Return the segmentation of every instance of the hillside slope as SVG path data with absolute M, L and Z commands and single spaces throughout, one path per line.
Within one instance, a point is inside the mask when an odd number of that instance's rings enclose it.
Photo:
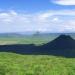
M 60 57 L 45 55 L 21 55 L 12 53 L 0 52 L 0 75 L 75 75 L 75 58 L 68 58 Z

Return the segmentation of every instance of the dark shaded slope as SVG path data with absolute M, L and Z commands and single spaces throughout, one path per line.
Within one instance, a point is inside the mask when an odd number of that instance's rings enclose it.
M 12 52 L 22 54 L 36 54 L 34 53 L 38 51 L 35 49 L 39 48 L 33 44 L 27 44 L 29 45 L 21 44 L 16 44 L 12 45 L 1 45 L 0 48 L 0 52 Z
M 46 48 L 44 47 L 51 49 L 57 49 L 55 50 L 62 49 L 75 49 L 75 40 L 70 37 L 71 36 L 65 35 L 61 35 L 52 41 L 48 43 L 43 45 L 42 47 L 43 47 Z
M 41 50 L 44 50 L 44 54 L 45 53 L 53 55 L 62 56 L 71 57 L 75 57 L 75 40 L 70 37 L 71 36 L 65 35 L 61 35 L 52 41 L 48 43 L 41 46 Z
M 22 44 L 8 45 L 4 45 L 0 46 L 0 52 L 13 52 L 21 54 L 34 54 L 34 55 L 38 54 L 38 55 L 42 54 L 43 56 L 43 54 L 50 55 L 62 56 L 67 57 L 75 57 L 75 40 L 70 37 L 71 36 L 65 35 L 61 35 L 54 40 L 48 43 L 41 46 L 35 46 L 34 44 L 30 44 L 28 45 Z

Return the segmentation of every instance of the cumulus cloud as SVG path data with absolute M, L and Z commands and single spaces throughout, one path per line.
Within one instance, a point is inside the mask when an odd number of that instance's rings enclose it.
M 7 12 L 0 12 L 0 32 L 20 32 L 29 31 L 33 31 L 48 32 L 75 32 L 75 10 L 65 10 L 55 11 L 51 11 L 41 12 L 41 13 L 39 12 L 34 14 L 20 13 L 17 12 L 13 10 L 11 10 Z
M 75 5 L 75 0 L 52 0 L 52 2 L 53 2 L 60 5 Z

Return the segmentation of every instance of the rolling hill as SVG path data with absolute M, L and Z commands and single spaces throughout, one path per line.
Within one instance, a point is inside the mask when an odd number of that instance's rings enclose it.
M 34 54 L 34 55 L 38 54 L 39 56 L 40 54 L 44 55 L 42 54 L 47 55 L 51 55 L 60 56 L 71 57 L 75 57 L 75 41 L 71 36 L 67 35 L 61 35 L 55 39 L 54 40 L 47 43 L 43 45 L 39 46 L 37 46 L 33 44 L 20 44 L 6 45 L 1 45 L 0 47 L 0 51 L 3 52 L 12 52 L 22 54 Z

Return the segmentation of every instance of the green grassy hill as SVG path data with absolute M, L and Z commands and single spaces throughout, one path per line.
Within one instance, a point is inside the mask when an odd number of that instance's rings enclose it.
M 22 55 L 13 53 L 1 52 L 0 53 L 0 75 L 75 75 L 75 58 L 70 58 L 60 57 L 48 55 Z M 0 37 L 0 45 L 9 44 L 33 44 L 31 43 L 39 45 L 45 43 L 46 43 L 54 39 L 55 38 L 57 37 L 53 36 L 50 36 L 50 35 L 48 36 L 41 36 L 43 37 L 38 36 L 24 37 Z M 71 36 L 75 38 L 75 35 Z
M 11 53 L 1 52 L 0 55 L 0 75 L 75 75 L 75 58 L 70 58 L 58 57 L 54 56 L 42 55 L 21 55 L 13 53 Z

